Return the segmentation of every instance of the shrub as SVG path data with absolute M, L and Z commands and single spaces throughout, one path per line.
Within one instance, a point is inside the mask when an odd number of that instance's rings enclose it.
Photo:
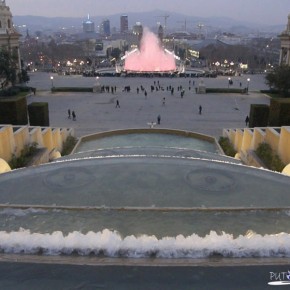
M 26 166 L 32 158 L 37 151 L 37 143 L 34 142 L 33 144 L 27 145 L 23 148 L 19 157 L 17 157 L 14 155 L 13 154 L 12 158 L 9 163 L 11 169 L 21 168 Z
M 49 124 L 49 112 L 48 103 L 46 102 L 33 102 L 28 105 L 28 112 L 29 116 L 30 126 L 43 126 L 41 127 L 47 126 L 48 128 Z
M 36 89 L 35 88 L 27 86 L 13 86 L 6 89 L 0 90 L 0 96 L 2 97 L 6 97 L 15 96 L 20 94 L 22 95 L 26 95 L 27 93 L 32 91 Z
M 27 101 L 26 97 L 19 94 L 19 95 L 15 96 L 0 98 L 0 124 L 22 125 L 27 125 L 28 123 L 27 106 Z
M 13 96 L 17 95 L 20 91 L 17 87 L 10 87 L 10 88 L 0 91 L 0 95 L 5 97 L 6 96 Z
M 53 92 L 93 92 L 93 88 L 91 87 L 54 87 L 50 90 Z
M 78 139 L 72 136 L 68 136 L 68 137 L 64 143 L 63 144 L 63 148 L 61 154 L 62 156 L 69 155 L 72 151 L 78 140 L 76 140 Z
M 206 88 L 206 93 L 238 93 L 240 94 L 245 93 L 244 89 L 234 88 Z
M 268 124 L 270 108 L 268 105 L 264 104 L 251 104 L 250 107 L 249 126 L 250 128 L 257 127 L 266 127 Z
M 224 137 L 220 137 L 219 139 L 219 143 L 223 150 L 226 155 L 233 157 L 235 156 L 237 152 L 234 148 L 229 139 L 230 138 Z
M 257 155 L 263 162 L 268 169 L 275 171 L 281 172 L 285 166 L 277 154 L 274 153 L 270 145 L 266 143 L 260 143 L 258 147 L 255 152 Z

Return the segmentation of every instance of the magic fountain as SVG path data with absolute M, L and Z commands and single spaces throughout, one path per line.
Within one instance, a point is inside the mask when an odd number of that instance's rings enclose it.
M 117 66 L 117 72 L 134 73 L 138 74 L 151 73 L 167 73 L 171 74 L 185 71 L 184 70 L 184 67 L 181 63 L 178 65 L 175 63 L 180 62 L 180 58 L 173 53 L 167 49 L 164 49 L 157 36 L 147 28 L 144 28 L 139 48 L 136 48 L 126 53 L 124 57 L 120 60 L 124 61 L 124 66 Z

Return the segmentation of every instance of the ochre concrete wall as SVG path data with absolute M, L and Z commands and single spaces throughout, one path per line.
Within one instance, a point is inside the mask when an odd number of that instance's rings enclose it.
M 251 149 L 253 148 L 251 148 L 253 137 L 253 130 L 249 129 L 246 129 L 242 132 L 244 133 L 243 135 L 241 151 L 245 152 Z
M 236 130 L 234 129 L 230 129 L 229 132 L 229 136 L 228 136 L 231 143 L 234 144 L 235 144 L 235 138 Z
M 42 128 L 42 132 L 43 140 L 44 147 L 46 147 L 49 151 L 53 150 L 54 147 L 52 134 L 52 129 L 48 127 L 46 128 Z
M 235 141 L 231 141 L 237 151 L 239 155 L 243 157 L 242 160 L 249 165 L 254 165 L 255 161 L 250 156 L 249 151 L 255 151 L 259 145 L 259 144 L 264 142 L 268 143 L 276 154 L 280 157 L 282 161 L 286 164 L 290 163 L 290 127 L 273 128 L 269 127 L 264 128 L 238 129 L 223 129 L 223 136 L 229 137 L 229 139 Z
M 29 144 L 36 143 L 39 148 L 46 148 L 49 152 L 55 149 L 61 152 L 63 144 L 66 140 L 68 136 L 75 136 L 74 130 L 71 128 L 68 129 L 64 128 L 56 128 L 46 127 L 44 128 L 38 127 L 20 126 L 4 125 L 0 125 L 0 157 L 7 162 L 9 162 L 13 155 L 19 156 L 24 146 Z
M 279 143 L 280 139 L 280 133 L 276 130 L 273 128 L 266 128 L 265 142 L 268 143 L 275 152 L 278 152 Z
M 56 128 L 52 130 L 53 147 L 54 148 L 55 148 L 59 151 L 63 150 L 62 149 L 62 141 L 60 132 L 60 128 Z
M 9 161 L 12 157 L 15 151 L 15 141 L 13 137 L 13 127 L 10 125 L 6 126 L 4 126 L 0 128 L 0 158 L 4 159 L 5 161 Z
M 254 128 L 253 138 L 252 141 L 251 148 L 252 150 L 256 150 L 260 143 L 264 142 L 265 136 L 265 130 L 263 130 L 260 128 Z
M 44 147 L 42 134 L 41 127 L 35 127 L 29 130 L 31 131 L 29 133 L 30 137 L 30 143 L 37 143 L 39 147 Z
M 28 127 L 19 127 L 19 129 L 18 130 L 14 132 L 15 149 L 15 153 L 14 153 L 16 157 L 19 157 L 23 148 L 30 143 L 29 138 L 29 132 Z
M 286 164 L 290 163 L 290 127 L 283 127 L 282 126 L 280 135 L 281 135 L 279 144 L 278 149 L 278 154 L 284 163 Z
M 240 129 L 237 129 L 236 132 L 235 136 L 235 140 L 234 147 L 236 151 L 240 152 L 242 147 L 243 139 L 243 137 L 244 131 Z

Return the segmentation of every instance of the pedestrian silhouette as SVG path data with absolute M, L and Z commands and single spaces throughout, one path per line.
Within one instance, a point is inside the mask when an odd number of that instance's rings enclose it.
M 249 118 L 247 114 L 245 121 L 246 126 L 248 126 L 249 120 Z
M 117 98 L 116 103 L 116 108 L 120 108 L 119 100 Z
M 160 124 L 161 120 L 161 116 L 159 115 L 158 114 L 157 120 L 157 124 L 161 125 Z
M 201 116 L 202 112 L 202 106 L 200 104 L 199 109 L 199 113 Z
M 71 119 L 71 112 L 69 108 L 68 111 L 68 118 Z
M 76 115 L 74 111 L 72 111 L 72 115 L 73 121 L 76 121 Z

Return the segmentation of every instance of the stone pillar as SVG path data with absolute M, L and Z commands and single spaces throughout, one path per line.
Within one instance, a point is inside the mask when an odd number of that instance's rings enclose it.
M 281 41 L 280 59 L 279 64 L 280 65 L 290 65 L 290 14 L 288 17 L 288 23 L 286 28 L 287 29 L 283 31 L 279 37 Z
M 288 48 L 287 50 L 286 63 L 286 65 L 290 65 L 289 58 L 290 51 Z M 290 38 L 289 39 L 290 41 Z

